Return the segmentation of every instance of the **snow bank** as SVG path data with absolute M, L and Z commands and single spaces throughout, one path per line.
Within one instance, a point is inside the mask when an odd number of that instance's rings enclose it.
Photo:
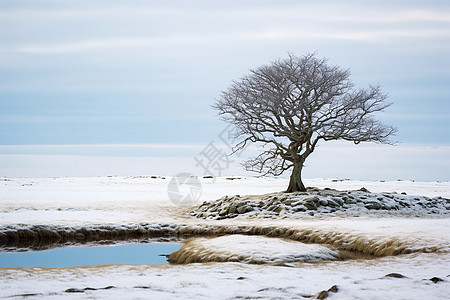
M 405 254 L 417 252 L 436 252 L 443 253 L 450 252 L 450 246 L 448 232 L 449 223 L 444 220 L 429 220 L 435 222 L 413 222 L 405 223 L 402 219 L 400 223 L 390 222 L 384 223 L 385 219 L 380 221 L 362 220 L 334 222 L 306 222 L 302 225 L 286 221 L 282 222 L 283 226 L 258 224 L 260 225 L 228 224 L 213 225 L 203 224 L 154 224 L 104 225 L 93 225 L 82 227 L 41 226 L 31 225 L 23 225 L 0 227 L 0 248 L 29 248 L 34 249 L 46 246 L 62 246 L 72 243 L 83 243 L 96 241 L 113 240 L 140 239 L 159 237 L 173 237 L 182 238 L 208 236 L 234 235 L 238 234 L 250 236 L 262 236 L 282 238 L 313 244 L 330 245 L 338 249 L 367 255 L 382 256 Z M 412 224 L 421 225 L 422 232 L 408 227 Z
M 168 259 L 170 263 L 183 264 L 187 263 L 212 262 L 239 262 L 259 264 L 268 263 L 277 263 L 299 261 L 312 261 L 335 260 L 340 258 L 339 253 L 327 247 L 316 244 L 306 244 L 299 242 L 289 241 L 276 238 L 272 238 L 257 236 L 232 235 L 208 239 L 203 238 L 191 240 L 183 246 L 177 251 L 171 254 Z
M 16 299 L 165 299 L 313 299 L 336 284 L 339 290 L 335 293 L 331 292 L 328 299 L 448 299 L 450 284 L 448 268 L 443 267 L 450 262 L 450 255 L 422 254 L 415 254 L 407 257 L 399 256 L 368 260 L 331 261 L 316 263 L 293 263 L 292 267 L 235 263 L 218 263 L 150 266 L 146 265 L 114 265 L 90 267 L 77 267 L 57 269 L 37 268 L 28 269 L 18 268 L 0 269 L 0 297 Z M 406 277 L 400 278 L 385 276 L 395 272 Z M 439 278 L 443 280 L 435 283 L 430 278 Z

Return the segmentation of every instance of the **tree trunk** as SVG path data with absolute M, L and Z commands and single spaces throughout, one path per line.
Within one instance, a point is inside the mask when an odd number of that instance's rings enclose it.
M 292 173 L 290 177 L 290 182 L 288 188 L 286 192 L 290 193 L 291 192 L 296 192 L 298 191 L 305 192 L 306 190 L 301 178 L 301 173 L 303 166 L 303 162 L 296 162 L 298 163 L 294 163 L 294 165 Z

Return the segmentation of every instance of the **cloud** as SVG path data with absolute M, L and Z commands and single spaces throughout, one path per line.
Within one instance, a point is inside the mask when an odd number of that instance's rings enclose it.
M 288 2 L 282 5 L 263 2 L 258 5 L 251 2 L 231 2 L 227 5 L 212 3 L 196 3 L 188 5 L 182 1 L 164 3 L 156 2 L 121 5 L 116 3 L 107 6 L 82 4 L 74 6 L 70 9 L 54 8 L 38 9 L 11 8 L 0 13 L 0 24 L 11 28 L 15 34 L 0 34 L 0 38 L 4 37 L 2 51 L 30 54 L 61 54 L 100 51 L 114 52 L 140 48 L 143 52 L 151 48 L 156 48 L 163 52 L 166 47 L 201 47 L 217 44 L 224 45 L 238 43 L 249 45 L 255 41 L 284 42 L 291 43 L 296 40 L 311 39 L 331 39 L 382 42 L 387 40 L 394 41 L 399 37 L 418 38 L 448 38 L 450 34 L 450 12 L 448 8 L 433 8 L 385 6 L 356 3 L 322 3 Z

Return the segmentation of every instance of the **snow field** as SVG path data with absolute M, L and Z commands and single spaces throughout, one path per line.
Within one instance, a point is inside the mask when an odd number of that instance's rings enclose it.
M 381 216 L 326 216 L 307 218 L 292 218 L 286 215 L 268 219 L 255 217 L 218 220 L 198 219 L 188 215 L 190 208 L 180 208 L 173 205 L 167 195 L 167 185 L 170 178 L 139 176 L 133 177 L 59 178 L 0 178 L 0 229 L 4 231 L 43 225 L 53 228 L 60 226 L 70 228 L 93 228 L 106 225 L 112 228 L 138 227 L 142 224 L 168 224 L 180 228 L 181 232 L 190 233 L 219 230 L 223 233 L 242 233 L 238 229 L 265 232 L 263 236 L 224 236 L 213 239 L 193 239 L 192 250 L 202 248 L 206 255 L 224 257 L 243 255 L 244 261 L 285 262 L 285 266 L 263 265 L 232 262 L 220 263 L 213 262 L 163 266 L 131 265 L 117 265 L 55 269 L 35 268 L 31 269 L 11 268 L 0 268 L 0 297 L 35 299 L 87 298 L 98 299 L 181 299 L 234 299 L 238 298 L 289 299 L 302 299 L 306 296 L 315 296 L 337 284 L 338 293 L 328 292 L 330 299 L 447 299 L 450 286 L 450 223 L 448 217 L 430 218 L 419 214 L 406 217 L 393 215 Z M 410 181 L 374 182 L 312 179 L 305 181 L 306 185 L 341 190 L 356 190 L 362 187 L 377 193 L 394 192 L 431 197 L 450 197 L 450 182 L 414 182 Z M 259 195 L 282 191 L 287 185 L 287 179 L 245 178 L 230 180 L 224 178 L 202 179 L 202 195 L 199 202 L 237 195 Z M 291 262 L 290 257 L 297 258 L 312 249 L 313 256 L 322 251 L 340 251 L 344 249 L 388 256 L 370 259 L 329 260 L 318 262 Z M 297 241 L 332 245 L 331 249 L 322 245 L 293 246 Z M 402 274 L 403 278 L 385 277 L 392 272 Z

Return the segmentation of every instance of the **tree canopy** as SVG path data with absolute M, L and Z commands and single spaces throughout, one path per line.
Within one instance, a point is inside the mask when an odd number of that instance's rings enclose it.
M 249 143 L 259 143 L 263 145 L 261 153 L 256 157 L 244 163 L 245 169 L 265 174 L 280 175 L 287 170 L 293 168 L 288 192 L 305 190 L 301 177 L 301 173 L 305 160 L 316 148 L 319 141 L 342 140 L 350 141 L 356 144 L 363 142 L 392 143 L 389 137 L 397 131 L 394 127 L 383 124 L 375 118 L 375 113 L 382 111 L 392 104 L 386 102 L 387 96 L 378 85 L 356 89 L 350 78 L 350 71 L 337 66 L 329 65 L 327 59 L 318 59 L 314 53 L 299 57 L 289 53 L 287 58 L 278 60 L 253 70 L 238 80 L 234 81 L 228 89 L 224 91 L 214 105 L 222 119 L 234 125 L 240 142 L 234 147 L 235 152 L 242 149 Z

